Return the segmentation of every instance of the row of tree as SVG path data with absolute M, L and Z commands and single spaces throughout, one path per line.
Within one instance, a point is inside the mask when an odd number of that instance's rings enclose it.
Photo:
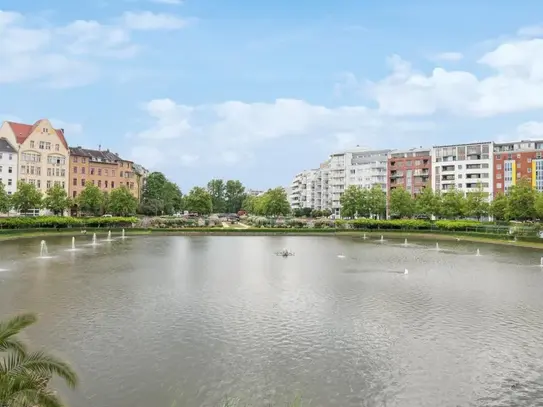
M 411 193 L 400 187 L 392 190 L 389 197 L 389 216 L 393 218 L 429 217 L 435 217 L 443 219 L 453 219 L 468 218 L 483 219 L 490 216 L 497 220 L 521 220 L 543 219 L 543 193 L 533 189 L 529 179 L 521 179 L 518 183 L 510 188 L 507 194 L 497 194 L 490 203 L 487 194 L 480 185 L 476 190 L 465 194 L 462 190 L 452 189 L 444 193 L 434 191 L 430 188 L 426 188 L 413 199 Z M 374 215 L 384 216 L 386 211 L 386 194 L 377 185 L 368 190 L 353 186 L 347 188 L 340 200 L 342 207 L 341 212 L 343 217 L 370 217 Z
M 4 187 L 3 183 L 0 183 L 0 213 L 7 213 L 12 209 L 22 213 L 27 213 L 32 210 L 43 208 L 48 210 L 57 215 L 61 215 L 66 211 L 72 208 L 77 208 L 79 212 L 96 216 L 101 214 L 108 213 L 118 216 L 127 216 L 134 215 L 137 210 L 138 204 L 137 200 L 128 189 L 124 186 L 114 189 L 109 193 L 103 192 L 96 186 L 88 182 L 79 196 L 74 199 L 70 198 L 64 188 L 57 184 L 48 189 L 44 194 L 32 184 L 23 182 L 19 182 L 17 191 L 12 195 L 8 195 Z
M 282 215 L 284 216 L 290 214 L 291 209 L 285 189 L 281 187 L 276 187 L 278 188 L 271 189 L 258 196 L 247 196 L 242 205 L 243 210 L 250 214 L 265 216 L 277 216 Z

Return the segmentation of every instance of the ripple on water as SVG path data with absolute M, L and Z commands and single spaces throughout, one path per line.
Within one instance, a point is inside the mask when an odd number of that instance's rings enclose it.
M 131 238 L 120 245 L 81 248 L 81 253 L 64 253 L 71 241 L 51 239 L 47 242 L 51 253 L 62 253 L 50 262 L 25 261 L 24 273 L 9 273 L 0 286 L 0 309 L 11 312 L 22 309 L 39 311 L 43 319 L 32 334 L 48 347 L 61 350 L 82 374 L 82 391 L 67 395 L 71 405 L 123 407 L 138 405 L 169 405 L 177 398 L 177 404 L 211 406 L 228 394 L 260 405 L 299 393 L 312 400 L 312 406 L 397 406 L 401 407 L 472 406 L 531 406 L 543 399 L 543 296 L 543 280 L 538 273 L 523 269 L 527 262 L 525 253 L 505 247 L 496 252 L 486 247 L 483 255 L 474 261 L 472 246 L 445 243 L 440 251 L 390 244 L 371 245 L 347 239 L 299 237 L 220 238 L 216 237 Z M 6 241 L 0 249 L 0 259 L 19 250 L 34 254 L 36 245 L 13 247 Z M 291 247 L 297 254 L 286 262 L 269 255 L 278 247 Z M 406 267 L 410 270 L 409 276 L 398 276 Z M 345 255 L 344 261 L 338 261 L 337 252 Z

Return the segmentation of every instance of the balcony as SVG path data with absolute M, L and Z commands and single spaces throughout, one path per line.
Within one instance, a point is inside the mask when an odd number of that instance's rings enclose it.
M 442 166 L 441 168 L 441 172 L 454 172 L 455 168 L 454 164 L 449 166 Z

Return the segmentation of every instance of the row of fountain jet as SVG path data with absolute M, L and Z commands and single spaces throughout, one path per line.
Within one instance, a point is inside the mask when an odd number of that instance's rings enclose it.
M 50 258 L 48 251 L 47 245 L 45 240 L 40 241 L 40 258 Z M 95 232 L 92 237 L 92 241 L 90 244 L 91 246 L 95 246 L 99 244 L 97 240 L 97 236 Z M 75 237 L 72 237 L 71 248 L 67 251 L 76 251 L 75 241 Z M 110 242 L 114 240 L 112 237 L 111 231 L 108 231 L 107 238 L 102 241 Z M 125 232 L 122 228 L 121 239 L 126 239 Z
M 386 241 L 383 235 L 381 235 L 379 241 L 381 243 L 387 242 Z M 409 245 L 407 237 L 404 241 L 403 246 L 408 247 Z M 435 247 L 436 251 L 440 251 L 439 243 L 436 243 Z M 476 251 L 476 256 L 481 256 L 479 247 Z M 368 238 L 366 234 L 364 232 L 363 239 L 365 240 L 369 239 Z M 543 265 L 543 256 L 541 261 L 542 267 Z

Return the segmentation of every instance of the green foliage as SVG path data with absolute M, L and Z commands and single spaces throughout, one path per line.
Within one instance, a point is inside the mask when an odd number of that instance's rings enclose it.
M 449 219 L 456 219 L 464 216 L 466 212 L 466 200 L 463 192 L 454 188 L 453 188 L 442 195 L 442 199 L 441 208 L 439 212 L 440 216 Z
M 511 187 L 508 192 L 507 201 L 506 218 L 512 220 L 517 220 L 521 221 L 534 219 L 536 214 L 535 206 L 536 192 L 532 189 L 530 180 L 523 178 L 517 182 L 517 184 Z
M 212 213 L 213 209 L 213 205 L 212 196 L 204 188 L 198 187 L 194 187 L 185 198 L 186 209 L 190 212 L 201 214 L 208 214 Z
M 345 189 L 344 193 L 340 196 L 341 212 L 341 216 L 344 217 L 349 218 L 364 214 L 368 211 L 365 210 L 367 200 L 365 196 L 365 191 L 359 187 L 355 185 L 350 185 Z
M 484 192 L 482 184 L 478 183 L 477 191 L 469 192 L 467 193 L 467 197 L 465 203 L 465 215 L 469 217 L 474 217 L 480 220 L 483 216 L 488 216 L 490 209 L 490 205 L 488 201 L 488 193 Z
M 0 184 L 0 213 L 8 213 L 10 210 L 12 206 L 11 198 L 8 194 L 3 183 L 1 181 Z
M 43 206 L 54 214 L 57 215 L 61 215 L 70 207 L 71 201 L 68 196 L 66 190 L 57 184 L 47 190 L 45 198 L 43 200 Z
M 508 197 L 502 193 L 496 195 L 490 205 L 489 212 L 494 219 L 498 221 L 503 221 L 507 219 Z
M 213 179 L 208 182 L 207 187 L 207 191 L 211 197 L 212 201 L 212 213 L 224 213 L 226 209 L 226 204 L 225 193 L 226 187 L 224 181 L 221 179 Z
M 138 202 L 137 200 L 126 186 L 122 186 L 113 190 L 112 190 L 108 197 L 108 208 L 111 213 L 116 216 L 128 216 L 135 215 L 138 207 Z
M 153 215 L 166 214 L 171 215 L 182 210 L 183 208 L 183 197 L 181 191 L 177 185 L 169 180 L 161 172 L 153 172 L 147 177 L 145 186 L 142 193 L 140 209 L 141 212 L 147 215 Z
M 0 406 L 11 407 L 32 407 L 36 406 L 59 407 L 65 406 L 62 400 L 48 386 L 51 379 L 56 376 L 62 379 L 71 388 L 75 388 L 79 381 L 76 372 L 65 362 L 41 351 L 35 352 L 29 352 L 23 342 L 17 337 L 22 330 L 30 326 L 36 322 L 36 316 L 32 314 L 23 314 L 0 323 L 0 353 L 3 353 L 3 357 L 0 361 Z
M 390 215 L 394 217 L 404 218 L 407 217 L 412 217 L 415 211 L 415 202 L 412 197 L 410 192 L 401 187 L 397 187 L 392 190 L 390 194 L 389 211 Z
M 33 209 L 41 208 L 42 202 L 42 193 L 32 184 L 27 183 L 20 181 L 18 184 L 18 188 L 16 192 L 12 195 L 11 199 L 11 203 L 13 208 L 21 213 L 26 213 Z
M 433 191 L 430 187 L 425 187 L 415 198 L 415 213 L 418 215 L 425 216 L 429 218 L 437 214 L 439 210 L 438 206 L 439 200 L 436 196 Z
M 290 212 L 290 207 L 285 190 L 281 187 L 276 187 L 278 188 L 270 189 L 260 196 L 247 198 L 244 203 L 244 208 L 248 213 L 266 216 L 273 216 L 288 215 Z M 251 210 L 248 209 L 250 206 Z
M 246 197 L 245 188 L 241 182 L 237 180 L 229 180 L 226 182 L 225 189 L 226 211 L 229 213 L 236 213 L 242 209 L 242 204 Z
M 213 219 L 209 218 L 205 219 L 199 219 L 180 217 L 157 217 L 150 220 L 149 227 L 156 228 L 164 228 L 173 229 L 196 228 L 208 228 L 213 227 L 218 228 L 222 228 L 223 226 L 219 219 Z M 203 223 L 201 227 L 199 224 L 199 221 Z
M 0 228 L 5 229 L 29 229 L 44 228 L 91 227 L 128 227 L 134 223 L 138 222 L 138 218 L 132 217 L 106 217 L 86 218 L 47 216 L 39 217 L 14 217 L 0 218 Z
M 386 192 L 382 188 L 380 184 L 375 184 L 369 189 L 367 198 L 368 202 L 367 206 L 369 211 L 371 215 L 376 216 L 383 218 L 386 216 Z
M 96 216 L 100 214 L 102 209 L 103 202 L 104 196 L 101 190 L 96 186 L 92 182 L 88 181 L 85 186 L 85 187 L 77 198 L 77 202 L 79 206 L 79 210 L 84 213 L 90 214 Z

